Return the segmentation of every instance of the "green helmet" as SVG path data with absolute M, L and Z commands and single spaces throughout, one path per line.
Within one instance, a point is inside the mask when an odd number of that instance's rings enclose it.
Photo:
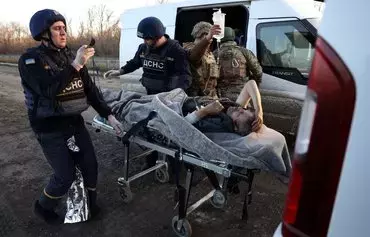
M 224 36 L 221 40 L 221 42 L 234 41 L 235 37 L 235 31 L 230 27 L 225 27 L 224 30 Z
M 198 38 L 202 36 L 204 34 L 208 34 L 212 26 L 210 23 L 204 21 L 200 21 L 202 22 L 199 22 L 194 26 L 191 34 L 193 38 Z

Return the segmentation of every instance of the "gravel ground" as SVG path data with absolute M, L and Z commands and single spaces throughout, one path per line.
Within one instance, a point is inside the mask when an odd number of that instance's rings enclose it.
M 125 204 L 120 197 L 117 188 L 117 179 L 122 173 L 122 159 L 123 149 L 122 144 L 108 134 L 96 133 L 93 129 L 89 128 L 99 163 L 99 170 L 98 199 L 103 211 L 98 218 L 84 223 L 55 226 L 48 226 L 34 216 L 32 209 L 33 202 L 39 195 L 52 172 L 43 155 L 30 129 L 25 112 L 23 94 L 17 69 L 13 67 L 0 66 L 0 171 L 0 183 L 2 188 L 0 194 L 0 236 L 94 236 L 132 236 L 139 237 L 156 236 L 160 237 L 174 236 L 170 222 L 175 214 L 173 197 L 175 188 L 173 184 L 160 184 L 154 180 L 153 175 L 148 175 L 133 184 L 134 200 L 129 204 Z M 221 210 L 213 208 L 210 204 L 206 203 L 188 217 L 193 230 L 193 236 L 212 237 L 226 236 L 243 237 L 271 236 L 280 221 L 287 187 L 270 174 L 266 173 L 259 173 L 255 178 L 253 200 L 249 210 L 249 222 L 241 221 L 242 195 L 229 195 L 227 206 Z M 193 189 L 192 196 L 194 200 L 212 189 L 206 180 Z M 120 88 L 123 81 L 101 81 L 101 87 Z M 132 170 L 137 170 L 143 163 L 142 159 L 131 163 Z M 83 114 L 87 121 L 96 113 L 91 108 Z M 137 154 L 142 150 L 134 146 L 131 152 Z M 242 191 L 246 185 L 241 182 L 240 186 Z M 198 176 L 203 175 L 198 171 Z

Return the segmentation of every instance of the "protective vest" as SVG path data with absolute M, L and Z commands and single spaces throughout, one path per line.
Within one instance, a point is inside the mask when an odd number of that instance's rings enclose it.
M 148 46 L 144 46 L 144 48 L 140 55 L 141 63 L 142 61 L 143 75 L 141 81 L 142 85 L 152 94 L 157 93 L 168 91 L 175 88 L 171 88 L 171 81 L 176 79 L 169 77 L 169 71 L 173 64 L 174 66 L 174 58 L 168 56 L 168 52 L 172 49 L 171 48 L 178 42 L 173 40 L 169 39 L 163 49 L 159 50 L 151 50 Z
M 233 80 L 240 81 L 241 78 L 245 78 L 247 76 L 246 71 L 246 59 L 244 55 L 240 49 L 238 48 L 240 47 L 233 44 L 229 45 L 228 46 L 226 42 L 225 44 L 221 46 L 219 53 L 220 79 L 220 83 L 232 83 L 234 82 L 229 80 Z M 221 80 L 225 79 L 225 81 Z
M 58 94 L 53 98 L 48 98 L 34 93 L 27 85 L 23 84 L 25 96 L 25 102 L 29 113 L 30 119 L 38 119 L 42 118 L 62 116 L 79 115 L 89 107 L 84 90 L 84 84 L 78 73 L 76 73 L 76 77 Z M 43 50 L 43 48 L 35 48 L 30 52 L 35 58 L 39 57 L 44 67 L 39 70 L 45 70 L 52 77 L 64 69 L 64 67 L 69 64 L 61 59 L 57 61 L 57 59 Z M 73 60 L 71 53 L 68 57 L 68 62 Z
M 247 77 L 246 58 L 243 53 L 239 46 L 237 46 L 235 42 L 227 42 L 222 44 L 218 53 L 220 70 L 220 77 L 218 83 L 218 95 L 221 97 L 226 97 L 231 99 L 235 101 L 243 88 L 248 79 Z

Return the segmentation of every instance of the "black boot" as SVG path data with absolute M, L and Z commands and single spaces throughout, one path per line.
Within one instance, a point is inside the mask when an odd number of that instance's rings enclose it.
M 63 218 L 62 218 L 52 209 L 47 209 L 40 205 L 39 200 L 37 200 L 34 205 L 34 212 L 38 217 L 42 219 L 48 224 L 52 225 L 56 225 L 63 224 L 64 222 Z
M 91 218 L 95 218 L 99 214 L 101 210 L 99 206 L 96 203 L 97 196 L 97 192 L 95 191 L 88 190 L 88 200 L 90 213 Z

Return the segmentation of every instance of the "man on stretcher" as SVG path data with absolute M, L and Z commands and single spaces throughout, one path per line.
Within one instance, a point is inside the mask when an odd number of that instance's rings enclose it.
M 245 85 L 235 102 L 222 98 L 220 100 L 216 100 L 206 97 L 190 97 L 185 103 L 183 107 L 183 113 L 186 120 L 203 132 L 217 132 L 232 133 L 234 132 L 242 136 L 246 136 L 251 132 L 258 132 L 263 124 L 263 114 L 260 94 L 257 85 L 254 80 L 250 80 Z M 254 109 L 249 106 L 250 99 L 252 99 Z
M 162 135 L 158 137 L 160 141 L 164 137 L 179 147 L 198 155 L 201 160 L 211 160 L 218 159 L 223 161 L 231 166 L 252 169 L 260 169 L 269 171 L 289 177 L 291 172 L 291 162 L 285 139 L 281 133 L 269 128 L 263 124 L 263 113 L 259 91 L 255 82 L 251 80 L 246 83 L 235 101 L 221 98 L 217 100 L 209 97 L 188 97 L 184 90 L 178 89 L 153 95 L 147 95 L 132 91 L 107 89 L 102 92 L 103 97 L 110 107 L 115 115 L 122 123 L 125 131 L 129 131 L 142 120 L 142 126 L 146 126 Z M 132 130 L 131 134 L 136 133 Z
M 185 103 L 183 107 L 183 113 L 186 120 L 192 124 L 199 130 L 204 133 L 212 133 L 216 132 L 227 133 L 236 133 L 242 136 L 246 136 L 251 132 L 258 132 L 261 128 L 263 124 L 263 114 L 260 94 L 256 82 L 253 80 L 249 80 L 244 86 L 235 103 L 227 99 L 223 99 L 217 100 L 205 97 L 190 97 Z M 227 185 L 229 192 L 235 193 L 239 193 L 238 180 L 236 177 L 231 177 Z M 248 107 L 251 98 L 253 105 L 254 108 Z M 205 104 L 205 107 L 200 107 L 200 104 Z

